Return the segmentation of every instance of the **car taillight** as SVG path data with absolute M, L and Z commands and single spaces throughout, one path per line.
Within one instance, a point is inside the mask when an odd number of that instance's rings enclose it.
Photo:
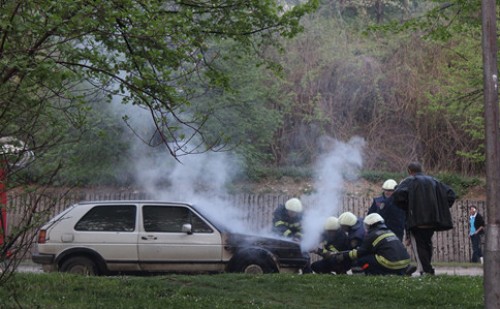
M 42 244 L 46 242 L 46 230 L 40 230 L 38 234 L 38 241 L 36 241 L 40 244 Z

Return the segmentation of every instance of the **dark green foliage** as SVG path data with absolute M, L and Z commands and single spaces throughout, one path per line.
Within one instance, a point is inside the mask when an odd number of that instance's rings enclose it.
M 406 174 L 381 171 L 373 171 L 365 170 L 361 172 L 360 176 L 370 182 L 375 183 L 379 183 L 382 185 L 383 182 L 388 179 L 393 179 L 399 182 L 407 176 Z
M 455 192 L 459 198 L 465 195 L 469 189 L 479 186 L 484 185 L 484 182 L 480 179 L 476 177 L 472 177 L 464 176 L 459 174 L 447 172 L 439 172 L 435 174 L 430 173 L 430 175 L 452 187 Z M 372 183 L 380 183 L 381 186 L 384 181 L 391 178 L 399 182 L 408 176 L 406 173 L 393 173 L 382 171 L 373 171 L 365 170 L 361 172 L 360 176 L 366 180 Z
M 322 1 L 318 11 L 313 13 L 319 1 L 312 1 L 281 16 L 275 16 L 275 2 L 251 1 L 260 15 L 247 17 L 245 5 L 241 11 L 222 8 L 213 11 L 213 19 L 199 18 L 201 9 L 182 5 L 169 17 L 158 2 L 144 12 L 137 1 L 128 1 L 120 5 L 98 0 L 92 8 L 79 1 L 49 2 L 32 9 L 48 12 L 32 20 L 28 10 L 17 13 L 12 24 L 13 40 L 2 57 L 18 71 L 4 84 L 4 117 L 0 121 L 0 135 L 16 135 L 33 141 L 39 162 L 30 171 L 32 181 L 45 183 L 40 178 L 62 165 L 56 184 L 121 185 L 129 184 L 133 173 L 127 150 L 135 135 L 101 113 L 101 109 L 92 112 L 88 104 L 96 100 L 86 81 L 109 91 L 107 98 L 101 93 L 97 104 L 107 104 L 113 94 L 131 94 L 123 100 L 182 116 L 202 137 L 200 152 L 209 149 L 234 151 L 243 158 L 244 175 L 253 180 L 269 177 L 307 177 L 306 167 L 314 163 L 319 151 L 318 141 L 324 134 L 344 141 L 358 134 L 368 142 L 363 167 L 382 173 L 365 172 L 364 178 L 379 183 L 386 178 L 403 179 L 399 172 L 409 160 L 419 160 L 434 171 L 446 170 L 465 175 L 480 175 L 484 170 L 484 135 L 481 102 L 481 73 L 477 12 L 479 1 L 336 2 Z M 72 49 L 72 44 L 57 41 L 58 53 L 51 53 L 52 57 L 24 58 L 9 50 L 29 50 L 27 39 L 15 31 L 29 25 L 35 38 L 45 33 L 46 27 L 54 26 L 57 32 L 53 37 L 78 37 L 76 43 L 84 40 L 79 31 L 95 36 L 94 49 Z M 158 116 L 149 119 L 164 134 L 165 140 L 190 136 L 182 130 L 183 124 Z M 446 38 L 446 42 L 425 41 L 420 30 L 431 27 L 427 37 Z M 83 58 L 95 65 L 86 69 L 71 66 Z M 118 88 L 110 86 L 119 82 L 119 69 L 130 73 Z M 116 59 L 98 51 L 114 51 L 126 55 L 124 59 Z M 54 48 L 50 39 L 37 52 L 43 55 Z M 443 27 L 457 11 L 460 22 Z M 116 25 L 124 34 L 117 38 L 109 35 Z M 260 35 L 256 38 L 247 35 L 253 25 Z M 5 17 L 14 8 L 6 5 L 1 8 Z M 159 34 L 173 39 L 171 44 L 157 38 Z M 277 33 L 285 37 L 297 35 L 293 40 L 279 40 Z M 397 35 L 373 31 L 394 29 Z M 269 30 L 259 27 L 267 24 L 276 26 Z M 124 132 L 128 137 L 125 141 L 119 138 Z M 50 89 L 59 89 L 54 98 Z M 366 28 L 376 22 L 380 27 Z M 138 47 L 130 49 L 125 42 Z M 306 13 L 308 18 L 299 20 Z
M 443 172 L 435 175 L 436 178 L 450 186 L 454 189 L 459 198 L 467 193 L 470 188 L 478 186 L 483 186 L 485 182 L 476 177 L 467 177 L 455 174 L 453 173 Z
M 284 167 L 266 166 L 255 166 L 249 170 L 248 177 L 250 180 L 257 181 L 267 179 L 274 179 L 278 180 L 284 177 L 289 177 L 298 181 L 301 181 L 313 178 L 313 171 L 310 167 L 302 166 L 288 166 Z

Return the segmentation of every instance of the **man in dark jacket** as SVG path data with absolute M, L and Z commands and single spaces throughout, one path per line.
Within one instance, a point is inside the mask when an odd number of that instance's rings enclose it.
M 337 254 L 335 258 L 339 261 L 348 260 L 356 261 L 363 266 L 364 273 L 368 275 L 411 275 L 411 271 L 415 271 L 415 267 L 410 267 L 410 257 L 403 244 L 396 235 L 385 226 L 383 217 L 376 213 L 365 216 L 364 222 L 367 233 L 361 245 L 355 249 Z
M 431 264 L 433 249 L 432 238 L 435 231 L 442 231 L 452 229 L 453 227 L 450 210 L 449 209 L 453 204 L 456 198 L 455 192 L 451 188 L 432 177 L 424 174 L 420 163 L 415 162 L 408 164 L 408 172 L 410 176 L 403 180 L 396 188 L 392 196 L 396 205 L 406 211 L 406 226 L 417 262 L 417 269 L 422 274 L 434 275 L 434 269 Z
M 485 223 L 483 218 L 481 214 L 480 214 L 475 206 L 471 206 L 470 208 L 469 231 L 472 247 L 473 252 L 471 262 L 476 263 L 482 261 L 481 237 L 484 233 L 484 229 Z
M 383 192 L 381 196 L 374 198 L 372 204 L 367 213 L 368 215 L 372 213 L 377 213 L 381 215 L 384 220 L 385 225 L 392 231 L 393 231 L 400 240 L 403 241 L 404 232 L 406 216 L 405 211 L 398 207 L 394 205 L 392 195 L 396 186 L 397 186 L 397 182 L 392 179 L 388 179 L 383 183 L 382 188 Z

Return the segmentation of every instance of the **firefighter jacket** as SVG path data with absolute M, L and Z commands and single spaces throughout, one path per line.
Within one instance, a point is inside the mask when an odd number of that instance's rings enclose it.
M 344 251 L 349 249 L 347 237 L 345 233 L 341 229 L 333 232 L 324 232 L 322 236 L 321 248 L 319 252 L 320 255 L 323 255 L 329 252 L 339 252 Z
M 279 205 L 275 211 L 273 215 L 273 227 L 272 229 L 275 234 L 285 237 L 290 238 L 302 238 L 302 228 L 301 223 L 302 219 L 302 215 L 300 214 L 294 217 L 288 215 L 288 211 L 284 205 Z
M 406 211 L 407 221 L 407 228 L 411 230 L 413 227 L 424 228 L 430 228 L 436 231 L 448 230 L 453 228 L 451 214 L 449 209 L 453 204 L 456 198 L 456 194 L 451 188 L 432 177 L 422 173 L 418 173 L 413 176 L 408 177 L 399 184 L 392 195 L 395 204 Z
M 365 231 L 364 227 L 363 220 L 362 218 L 358 218 L 356 224 L 348 229 L 347 234 L 349 249 L 354 249 L 362 244 L 363 241 L 365 237 Z
M 406 249 L 403 244 L 395 234 L 387 228 L 383 222 L 372 226 L 369 230 L 361 246 L 357 248 L 343 253 L 344 259 L 347 258 L 354 260 L 370 255 L 374 255 L 378 263 L 382 266 L 388 269 L 395 270 L 405 269 L 410 263 L 410 257 Z
M 404 239 L 403 238 L 405 226 L 406 214 L 404 210 L 398 207 L 394 204 L 392 196 L 387 198 L 383 193 L 382 196 L 377 197 L 373 199 L 373 203 L 369 209 L 367 214 L 376 213 L 382 216 L 387 227 L 397 235 L 400 240 Z

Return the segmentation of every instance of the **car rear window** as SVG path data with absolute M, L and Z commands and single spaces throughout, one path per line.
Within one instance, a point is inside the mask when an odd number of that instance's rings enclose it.
M 117 206 L 96 206 L 89 210 L 78 222 L 75 226 L 75 230 L 82 231 L 102 231 L 125 232 L 132 232 L 135 230 L 136 214 L 136 206 L 130 205 Z
M 144 228 L 146 232 L 173 232 L 178 233 L 182 232 L 182 226 L 185 224 L 192 224 L 192 233 L 212 233 L 213 231 L 211 227 L 207 224 L 197 215 L 188 208 L 184 207 L 168 206 L 143 206 L 143 212 Z

